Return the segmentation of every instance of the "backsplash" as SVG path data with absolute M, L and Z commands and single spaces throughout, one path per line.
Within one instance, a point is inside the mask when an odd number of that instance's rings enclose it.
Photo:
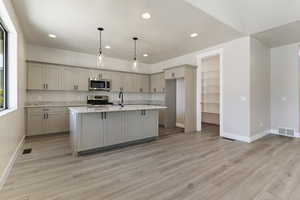
M 119 99 L 118 97 L 119 93 L 117 92 L 77 92 L 55 91 L 28 91 L 27 94 L 27 104 L 30 104 L 39 102 L 43 103 L 44 102 L 86 102 L 87 100 L 87 96 L 90 95 L 105 95 L 109 96 L 109 101 L 114 103 L 118 103 Z M 165 94 L 161 93 L 154 93 L 156 94 L 148 93 L 124 93 L 124 100 L 126 104 L 147 104 L 164 105 L 164 102 Z

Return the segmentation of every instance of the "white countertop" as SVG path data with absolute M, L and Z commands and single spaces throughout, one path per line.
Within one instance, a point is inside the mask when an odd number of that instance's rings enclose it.
M 83 102 L 48 102 L 44 103 L 34 103 L 28 104 L 23 107 L 28 108 L 32 108 L 49 107 L 73 107 L 84 106 L 88 106 L 88 104 Z
M 87 106 L 83 107 L 69 107 L 69 110 L 72 112 L 80 114 L 81 113 L 93 113 L 112 112 L 119 112 L 126 111 L 145 110 L 156 110 L 165 109 L 168 107 L 162 106 L 144 105 L 125 105 L 124 107 L 118 106 L 108 106 L 90 107 Z

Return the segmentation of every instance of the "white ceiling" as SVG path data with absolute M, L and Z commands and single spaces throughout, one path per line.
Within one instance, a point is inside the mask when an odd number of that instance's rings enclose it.
M 252 35 L 259 40 L 264 42 L 264 43 L 270 47 L 276 47 L 289 44 L 300 42 L 300 21 L 299 21 L 288 24 L 265 31 Z
M 233 27 L 237 30 L 245 34 L 250 35 L 267 30 L 290 23 L 300 20 L 300 0 L 185 0 L 194 6 L 199 8 L 222 22 Z
M 104 52 L 109 56 L 129 60 L 133 58 L 133 44 L 132 37 L 137 36 L 141 39 L 138 43 L 138 54 L 139 60 L 145 63 L 156 63 L 171 58 L 209 47 L 217 44 L 235 39 L 243 35 L 229 26 L 224 24 L 183 0 L 73 0 L 13 0 L 16 11 L 24 30 L 25 36 L 28 43 L 38 45 L 75 51 L 96 54 L 98 43 L 98 33 L 96 29 L 97 26 L 102 26 L 106 29 L 103 34 L 103 43 L 109 45 L 113 48 Z M 146 11 L 152 14 L 152 18 L 147 21 L 141 19 L 141 14 Z M 193 39 L 189 38 L 189 34 L 194 32 L 200 33 L 198 37 Z M 51 39 L 47 37 L 48 33 L 53 33 L 57 35 L 57 39 Z M 145 58 L 141 57 L 143 53 L 148 53 L 149 57 Z

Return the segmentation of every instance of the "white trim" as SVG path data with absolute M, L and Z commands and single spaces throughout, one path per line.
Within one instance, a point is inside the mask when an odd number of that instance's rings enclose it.
M 4 116 L 8 114 L 17 110 L 17 108 L 8 108 L 10 109 L 6 109 L 2 111 L 0 111 L 0 117 Z
M 176 125 L 176 127 L 184 128 L 184 124 L 180 123 L 177 122 Z
M 257 140 L 270 134 L 271 134 L 270 130 L 266 130 L 262 132 L 254 135 L 250 137 L 250 142 L 253 142 Z
M 245 142 L 250 143 L 251 141 L 251 139 L 250 138 L 246 136 L 242 136 L 231 133 L 226 133 L 224 131 L 221 137 L 232 139 L 237 140 L 243 142 Z
M 196 104 L 197 114 L 196 118 L 197 120 L 197 131 L 201 131 L 202 129 L 202 118 L 201 114 L 202 109 L 201 104 L 201 96 L 202 92 L 201 85 L 201 71 L 202 59 L 206 57 L 217 56 L 219 56 L 219 70 L 220 76 L 219 74 L 220 80 L 220 86 L 219 97 L 220 101 L 219 106 L 219 116 L 220 132 L 220 136 L 224 137 L 224 125 L 223 106 L 223 72 L 224 64 L 223 60 L 224 58 L 223 53 L 224 55 L 223 47 L 219 49 L 210 51 L 202 53 L 197 56 L 197 66 L 198 64 L 197 73 L 197 106 Z
M 16 160 L 18 155 L 19 155 L 20 150 L 21 150 L 25 140 L 25 135 L 24 135 L 19 143 L 16 148 L 15 151 L 12 155 L 5 169 L 4 170 L 4 171 L 0 178 L 0 192 L 5 183 L 7 179 Z

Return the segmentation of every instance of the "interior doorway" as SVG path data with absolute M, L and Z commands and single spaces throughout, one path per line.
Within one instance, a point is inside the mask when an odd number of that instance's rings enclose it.
M 222 57 L 222 50 L 203 54 L 198 56 L 197 87 L 197 130 L 205 134 L 210 134 L 215 135 L 222 136 L 222 128 L 223 124 L 222 115 Z

